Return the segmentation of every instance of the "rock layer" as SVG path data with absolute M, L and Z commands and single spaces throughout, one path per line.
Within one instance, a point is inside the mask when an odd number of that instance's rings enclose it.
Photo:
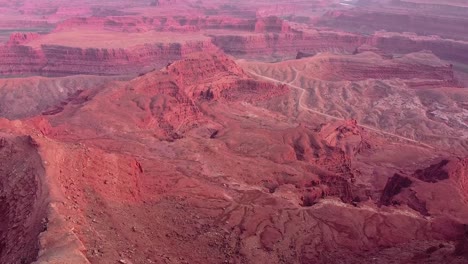
M 62 76 L 78 74 L 111 75 L 138 74 L 154 69 L 158 69 L 193 52 L 208 51 L 215 51 L 216 47 L 209 42 L 200 41 L 181 44 L 176 43 L 172 44 L 147 44 L 126 48 L 78 48 L 53 45 L 42 45 L 39 49 L 35 49 L 29 46 L 15 45 L 7 45 L 0 47 L 0 52 L 3 64 L 0 67 L 0 75 L 25 75 Z

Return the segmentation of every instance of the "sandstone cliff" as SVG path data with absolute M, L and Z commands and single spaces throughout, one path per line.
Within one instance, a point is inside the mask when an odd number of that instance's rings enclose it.
M 208 41 L 192 41 L 194 42 L 176 43 L 169 44 L 159 43 L 145 44 L 123 48 L 81 48 L 44 44 L 38 49 L 29 46 L 12 44 L 0 46 L 0 75 L 31 75 L 54 76 L 62 76 L 78 74 L 111 75 L 139 74 L 151 70 L 160 68 L 193 52 L 208 51 L 215 51 L 218 49 Z

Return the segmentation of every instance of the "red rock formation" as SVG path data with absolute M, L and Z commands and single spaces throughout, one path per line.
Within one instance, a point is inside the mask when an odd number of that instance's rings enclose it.
M 79 1 L 0 1 L 0 11 L 18 9 L 26 17 L 57 22 L 70 15 L 84 17 L 60 22 L 57 30 L 49 34 L 29 35 L 15 34 L 9 44 L 0 47 L 0 74 L 10 76 L 25 74 L 62 75 L 82 73 L 139 76 L 135 77 L 70 76 L 59 78 L 29 77 L 0 80 L 0 115 L 14 120 L 0 119 L 0 214 L 7 217 L 0 218 L 0 262 L 62 263 L 64 259 L 71 263 L 391 263 L 466 263 L 466 220 L 468 216 L 466 159 L 455 158 L 455 152 L 466 156 L 466 91 L 455 86 L 454 67 L 434 56 L 434 52 L 448 58 L 465 49 L 466 43 L 433 37 L 378 32 L 369 36 L 316 29 L 312 24 L 326 10 L 352 9 L 337 2 L 324 0 L 260 1 L 160 1 L 87 0 Z M 436 10 L 435 0 L 370 1 L 362 0 L 353 8 L 414 5 Z M 274 63 L 265 63 L 243 60 L 236 61 L 220 52 L 213 43 L 240 57 L 278 60 L 302 53 L 313 57 Z M 443 5 L 439 11 L 449 17 L 461 14 Z M 418 51 L 407 55 L 405 49 Z M 461 53 L 458 62 L 466 60 Z M 433 52 L 419 51 L 435 48 Z
M 157 43 L 140 45 L 126 48 L 80 48 L 52 45 L 43 45 L 37 50 L 29 46 L 17 45 L 10 45 L 0 46 L 0 56 L 1 58 L 0 69 L 0 75 L 29 75 L 33 74 L 45 76 L 63 76 L 77 74 L 110 75 L 137 74 L 154 69 L 158 69 L 164 66 L 168 63 L 181 58 L 193 52 L 208 51 L 215 51 L 216 47 L 212 45 L 209 41 L 196 41 L 182 44 L 177 43 L 171 44 L 165 44 Z
M 414 176 L 421 180 L 426 182 L 435 183 L 441 181 L 448 180 L 453 181 L 456 187 L 460 189 L 461 193 L 465 198 L 468 202 L 468 158 L 460 159 L 447 160 L 443 160 L 436 164 L 434 164 L 427 168 L 422 170 L 417 170 L 414 174 Z
M 393 177 L 389 178 L 389 179 L 383 191 L 382 195 L 380 199 L 380 204 L 388 206 L 389 205 L 391 205 L 392 199 L 393 197 L 397 195 L 405 188 L 407 188 L 411 186 L 412 182 L 408 177 L 405 177 L 398 174 L 395 174 Z
M 395 167 L 404 170 L 412 163 L 395 157 L 401 152 L 412 152 L 417 163 L 426 162 L 435 154 L 422 148 L 373 134 L 353 121 L 326 122 L 316 128 L 313 124 L 322 123 L 322 119 L 308 115 L 303 118 L 296 116 L 298 95 L 284 85 L 255 81 L 225 55 L 198 53 L 171 64 L 160 71 L 149 72 L 130 81 L 115 82 L 101 87 L 89 88 L 74 96 L 59 111 L 22 121 L 0 121 L 0 126 L 5 133 L 18 130 L 33 135 L 32 145 L 39 145 L 38 154 L 44 162 L 44 176 L 53 183 L 55 213 L 64 219 L 56 237 L 65 234 L 78 237 L 70 254 L 75 254 L 78 247 L 92 264 L 113 260 L 128 259 L 138 263 L 158 259 L 160 254 L 171 260 L 189 259 L 194 262 L 220 263 L 226 261 L 247 263 L 282 262 L 332 262 L 344 254 L 353 261 L 377 259 L 382 262 L 396 259 L 403 262 L 427 250 L 431 246 L 445 243 L 448 253 L 444 249 L 431 254 L 428 259 L 454 258 L 452 242 L 459 233 L 456 219 L 439 217 L 448 215 L 424 195 L 424 190 L 435 191 L 421 184 L 431 184 L 414 179 L 414 184 L 397 192 L 388 191 L 389 206 L 379 208 L 367 197 L 381 191 L 372 182 L 376 177 L 370 168 L 386 177 Z M 54 224 L 48 223 L 48 231 L 41 234 L 40 262 L 64 254 L 51 247 Z M 429 220 L 420 215 L 417 202 L 426 203 L 428 213 L 435 218 Z M 381 249 L 402 251 L 406 254 L 387 254 Z M 454 214 L 462 215 L 466 207 L 462 206 Z M 196 237 L 198 250 L 193 250 L 193 241 Z M 412 201 L 409 191 L 414 191 L 416 199 Z M 143 254 L 132 250 L 137 245 Z M 15 168 L 3 160 L 6 168 Z M 153 252 L 154 248 L 161 249 L 162 253 Z M 278 111 L 284 107 L 289 111 Z
M 252 81 L 248 76 L 235 62 L 222 53 L 209 55 L 195 54 L 186 59 L 175 62 L 167 67 L 167 71 L 176 81 L 181 87 L 185 87 L 184 92 L 193 99 L 212 99 L 232 101 L 239 101 L 254 102 L 260 100 L 265 100 L 273 96 L 283 94 L 288 90 L 284 85 L 277 87 L 269 83 L 258 81 Z
M 37 33 L 33 32 L 21 33 L 18 32 L 10 35 L 10 39 L 7 43 L 7 45 L 18 45 L 23 44 L 35 39 L 39 38 L 41 36 Z
M 101 17 L 71 18 L 59 23 L 56 27 L 55 31 L 64 31 L 72 29 L 90 29 L 95 30 L 100 29 L 125 32 L 142 32 L 152 30 L 175 32 L 190 32 L 199 31 L 205 29 L 229 30 L 254 31 L 258 23 L 260 32 L 279 32 L 288 30 L 288 26 L 285 21 L 275 17 L 260 19 L 247 19 L 225 16 L 211 16 L 207 17 L 193 16 L 159 17 L 161 16 L 150 17 L 120 16 L 118 17 Z
M 328 51 L 332 51 L 342 53 L 351 53 L 364 42 L 364 38 L 360 36 L 351 34 L 339 34 L 331 32 L 310 33 L 263 34 L 249 35 L 244 36 L 228 35 L 213 35 L 213 43 L 229 54 L 242 57 L 252 58 L 259 57 L 268 57 L 272 55 L 287 57 L 291 57 L 296 55 L 298 51 L 309 53 L 315 53 Z
M 364 135 L 363 129 L 359 127 L 356 120 L 346 120 L 348 121 L 334 123 L 330 124 L 325 124 L 322 126 L 320 128 L 319 134 L 328 146 L 339 149 L 345 153 L 348 157 L 352 157 L 359 153 L 364 148 L 369 147 L 368 143 L 364 141 L 363 133 Z
M 382 51 L 375 47 L 373 47 L 365 44 L 357 48 L 353 54 L 357 54 L 367 52 L 372 52 L 377 54 L 384 58 L 388 59 L 392 59 L 393 57 L 393 55 Z
M 255 25 L 255 32 L 260 32 L 264 33 L 266 32 L 281 33 L 285 33 L 289 32 L 291 28 L 290 27 L 285 21 L 277 17 L 271 16 L 273 17 L 267 17 L 258 19 Z
M 447 40 L 436 37 L 425 37 L 408 34 L 375 33 L 375 35 L 368 39 L 367 44 L 374 46 L 388 53 L 407 53 L 425 50 L 429 50 L 439 57 L 446 60 L 451 60 L 463 63 L 468 63 L 468 57 L 467 53 L 468 47 L 468 42 L 462 41 Z
M 125 134 L 136 127 L 146 130 L 151 130 L 153 134 L 165 140 L 172 141 L 182 138 L 181 127 L 195 124 L 203 116 L 196 102 L 204 102 L 212 100 L 229 102 L 238 101 L 255 102 L 284 94 L 288 91 L 285 86 L 279 86 L 269 83 L 253 81 L 231 60 L 222 54 L 195 53 L 180 61 L 173 63 L 163 70 L 150 72 L 133 80 L 128 84 L 128 88 L 122 88 L 120 84 L 115 85 L 121 89 L 117 92 L 113 90 L 113 85 L 104 86 L 104 90 L 100 87 L 82 92 L 67 105 L 72 108 L 85 104 L 90 108 L 102 108 L 102 100 L 113 99 L 107 105 L 106 110 L 100 112 L 102 120 L 100 121 L 90 113 L 84 112 L 82 117 L 75 117 L 76 120 L 68 116 L 71 112 L 67 110 L 66 104 L 60 104 L 55 107 L 51 107 L 50 111 L 41 113 L 62 120 L 70 118 L 70 123 L 78 126 L 81 119 L 86 120 L 89 126 L 96 127 L 97 134 L 116 129 Z M 134 114 L 128 117 L 128 110 L 121 109 L 120 104 L 127 105 Z M 120 117 L 108 119 L 107 116 L 114 116 L 116 112 L 121 113 Z M 209 98 L 203 95 L 208 91 L 213 95 Z M 123 128 L 120 124 L 121 122 L 128 123 Z M 103 90 L 96 94 L 101 89 Z
M 449 177 L 448 173 L 446 172 L 444 168 L 449 162 L 448 160 L 442 160 L 440 163 L 432 165 L 429 167 L 423 170 L 417 170 L 415 173 L 415 177 L 426 182 L 430 182 L 434 183 L 439 181 L 448 179 Z
M 421 52 L 409 54 L 405 56 L 391 60 L 384 60 L 375 55 L 375 53 L 363 53 L 348 57 L 345 59 L 333 56 L 319 55 L 316 59 L 321 61 L 320 71 L 322 72 L 321 78 L 325 79 L 334 80 L 341 78 L 353 80 L 372 79 L 381 79 L 398 78 L 406 80 L 411 79 L 434 79 L 442 81 L 448 86 L 456 85 L 453 69 L 449 64 L 442 61 L 429 52 Z M 369 67 L 368 60 L 376 59 L 380 61 L 374 63 L 373 67 Z
M 0 134 L 0 149 L 1 165 L 0 172 L 2 176 L 0 179 L 0 213 L 2 216 L 0 220 L 0 263 L 29 263 L 36 260 L 39 249 L 39 234 L 46 229 L 47 221 L 47 201 L 48 191 L 45 187 L 44 180 L 45 174 L 42 161 L 37 151 L 37 144 L 34 139 L 28 136 L 14 136 L 2 133 Z
M 468 54 L 468 42 L 464 41 L 447 40 L 436 37 L 426 37 L 407 34 L 393 34 L 379 32 L 369 36 L 364 36 L 356 34 L 321 31 L 318 33 L 298 32 L 300 33 L 249 35 L 231 35 L 227 34 L 213 35 L 213 43 L 219 47 L 224 51 L 235 56 L 250 58 L 266 58 L 272 55 L 289 58 L 296 56 L 298 51 L 313 54 L 329 51 L 327 52 L 351 54 L 358 48 L 364 44 L 377 48 L 386 54 L 403 54 L 428 50 L 432 52 L 437 56 L 443 59 L 457 61 L 463 63 L 468 62 L 468 57 L 463 54 Z

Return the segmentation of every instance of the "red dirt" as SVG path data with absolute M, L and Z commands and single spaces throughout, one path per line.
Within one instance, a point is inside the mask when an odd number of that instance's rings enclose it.
M 461 250 L 458 241 L 464 209 L 452 218 L 447 216 L 437 204 L 426 197 L 424 185 L 405 186 L 390 196 L 393 203 L 385 202 L 380 209 L 376 203 L 383 188 L 366 170 L 373 168 L 381 171 L 381 181 L 389 177 L 393 166 L 407 175 L 418 168 L 428 167 L 430 162 L 442 153 L 381 137 L 357 125 L 355 121 L 294 126 L 285 116 L 262 107 L 265 101 L 280 100 L 286 103 L 294 93 L 282 86 L 262 84 L 260 90 L 252 89 L 257 84 L 232 61 L 219 53 L 202 58 L 195 56 L 173 64 L 161 72 L 152 72 L 128 82 L 116 82 L 103 88 L 86 90 L 60 112 L 31 119 L 22 123 L 5 123 L 4 128 L 35 134 L 51 189 L 61 194 L 55 206 L 57 212 L 65 221 L 63 229 L 71 228 L 86 249 L 83 253 L 91 263 L 113 263 L 120 260 L 136 263 L 169 261 L 220 262 L 263 262 L 273 257 L 273 262 L 288 262 L 327 261 L 346 254 L 353 261 L 362 258 L 377 258 L 383 263 L 391 259 L 388 255 L 376 253 L 377 247 L 393 248 L 406 247 L 408 256 L 401 259 L 418 258 L 432 245 L 444 244 L 444 249 L 426 257 L 435 260 L 444 256 L 459 262 L 453 252 Z M 403 160 L 389 159 L 402 149 L 419 154 L 415 166 Z M 61 258 L 60 251 L 46 247 L 39 258 Z M 213 97 L 199 96 L 199 87 L 212 87 Z M 445 224 L 432 225 L 423 217 L 429 214 Z M 242 78 L 250 81 L 249 90 L 236 88 Z M 392 166 L 382 165 L 377 158 L 383 155 Z M 223 96 L 225 90 L 242 96 Z M 421 199 L 426 202 L 425 212 L 420 210 Z M 416 198 L 404 193 L 409 186 Z M 381 144 L 396 144 L 394 151 Z M 195 69 L 203 69 L 211 74 L 205 76 Z M 197 251 L 193 251 L 193 239 L 197 240 Z M 363 242 L 350 244 L 351 237 Z M 322 238 L 316 243 L 312 242 L 319 233 Z M 299 121 L 303 117 L 293 115 L 289 117 Z M 458 170 L 454 170 L 454 177 L 462 177 Z M 355 252 L 369 252 L 360 257 Z M 48 245 L 50 237 L 41 244 Z M 292 247 L 299 251 L 287 251 Z
M 464 1 L 446 1 L 442 6 L 432 1 L 304 1 L 197 1 L 193 0 L 125 1 L 16 1 L 0 1 L 0 69 L 0 114 L 0 263 L 360 263 L 466 263 L 468 259 L 468 185 L 467 96 L 464 77 L 468 62 L 466 36 L 462 36 Z M 411 17 L 411 33 L 403 32 L 401 22 Z

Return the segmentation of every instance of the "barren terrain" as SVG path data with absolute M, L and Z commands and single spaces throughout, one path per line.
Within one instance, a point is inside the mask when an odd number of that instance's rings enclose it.
M 0 215 L 0 264 L 172 263 L 468 263 L 468 59 L 467 0 L 433 1 L 426 0 L 246 1 L 202 0 L 72 1 L 0 0 Z

